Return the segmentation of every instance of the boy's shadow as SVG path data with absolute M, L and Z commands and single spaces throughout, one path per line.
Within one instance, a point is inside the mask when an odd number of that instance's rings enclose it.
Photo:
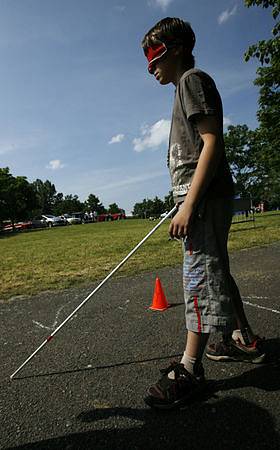
M 118 448 L 132 450 L 165 449 L 185 449 L 200 450 L 207 449 L 226 450 L 243 450 L 251 448 L 254 442 L 258 450 L 267 449 L 280 449 L 280 437 L 276 430 L 274 421 L 270 414 L 263 408 L 256 404 L 237 397 L 231 396 L 208 402 L 194 402 L 182 410 L 168 411 L 158 411 L 143 409 L 117 408 L 104 410 L 93 409 L 80 414 L 77 418 L 83 422 L 96 424 L 97 421 L 112 420 L 112 415 L 117 423 L 121 423 L 123 418 L 129 419 L 132 427 L 127 429 L 119 429 L 116 435 L 111 430 L 105 434 L 104 439 L 107 445 L 103 448 L 114 449 Z M 96 443 L 96 437 L 93 432 L 91 437 Z
M 209 389 L 204 397 L 197 401 L 189 403 L 183 409 L 170 411 L 158 411 L 145 408 L 131 408 L 127 407 L 103 408 L 96 407 L 80 413 L 76 418 L 86 430 L 16 447 L 15 450 L 60 450 L 64 449 L 83 450 L 93 448 L 97 450 L 102 449 L 140 450 L 159 449 L 182 450 L 186 449 L 199 450 L 208 450 L 214 448 L 218 450 L 247 450 L 253 447 L 259 450 L 275 450 L 280 448 L 280 437 L 277 431 L 274 419 L 268 411 L 255 402 L 248 401 L 231 393 L 224 394 L 221 392 L 248 387 L 254 387 L 269 392 L 280 390 L 280 376 L 279 339 L 273 339 L 266 342 L 268 353 L 268 364 L 258 366 L 237 376 L 217 381 L 209 382 Z M 265 403 L 269 405 L 269 396 Z M 276 410 L 274 416 L 278 418 Z
M 270 339 L 265 341 L 264 345 L 264 349 L 266 353 L 266 359 L 265 364 L 257 365 L 248 371 L 244 372 L 240 375 L 208 383 L 212 392 L 224 391 L 246 387 L 253 387 L 267 391 L 276 391 L 280 389 L 280 339 Z
M 197 401 L 190 403 L 180 410 L 168 411 L 161 411 L 142 409 L 119 408 L 109 409 L 94 409 L 81 413 L 77 418 L 83 422 L 95 422 L 113 417 L 126 417 L 133 421 L 143 422 L 142 426 L 124 432 L 120 438 L 122 444 L 119 448 L 148 449 L 152 448 L 173 449 L 191 448 L 193 450 L 198 450 L 215 448 L 216 450 L 233 449 L 248 449 L 252 447 L 253 443 L 257 443 L 258 450 L 265 449 L 280 449 L 280 437 L 275 428 L 274 421 L 268 412 L 257 404 L 238 397 L 228 396 L 219 398 L 219 392 L 249 387 L 253 387 L 269 392 L 280 390 L 280 360 L 279 339 L 271 339 L 266 342 L 267 364 L 259 365 L 237 376 L 222 380 L 209 382 L 209 390 Z M 131 443 L 127 447 L 123 444 L 125 440 Z M 115 448 L 111 441 L 112 446 L 107 448 Z M 117 449 L 117 439 L 115 443 Z
M 91 449 L 98 450 L 152 450 L 156 449 L 167 450 L 207 450 L 211 449 L 220 450 L 247 450 L 253 447 L 259 450 L 275 450 L 280 448 L 280 437 L 275 428 L 275 423 L 269 412 L 257 404 L 234 396 L 230 396 L 216 401 L 191 403 L 185 410 L 163 411 L 156 411 L 145 408 L 130 408 L 126 407 L 106 408 L 93 408 L 78 415 L 77 419 L 85 430 L 83 431 L 27 444 L 13 448 L 13 450 L 60 450 L 64 449 L 79 450 Z

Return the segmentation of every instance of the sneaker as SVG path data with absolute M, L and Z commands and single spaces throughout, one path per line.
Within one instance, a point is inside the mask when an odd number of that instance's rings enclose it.
M 147 395 L 144 400 L 148 406 L 159 409 L 173 409 L 179 407 L 200 394 L 204 390 L 206 385 L 204 375 L 204 370 L 201 364 L 198 371 L 198 375 L 194 376 L 186 370 L 183 364 L 174 362 L 166 369 L 159 370 L 163 375 L 159 381 L 148 389 Z M 174 371 L 174 378 L 170 379 L 167 375 Z
M 246 345 L 242 344 L 240 340 L 229 339 L 228 341 L 222 341 L 216 344 L 211 344 L 207 346 L 206 356 L 210 359 L 216 361 L 238 361 L 249 362 L 257 364 L 264 362 L 266 355 L 261 346 L 263 340 L 257 337 L 250 345 Z

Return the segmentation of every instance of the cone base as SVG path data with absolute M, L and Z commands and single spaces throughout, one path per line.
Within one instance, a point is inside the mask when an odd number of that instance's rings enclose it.
M 158 308 L 151 306 L 149 308 L 150 310 L 157 311 L 164 311 L 170 307 L 170 304 L 166 304 L 168 305 L 163 308 Z

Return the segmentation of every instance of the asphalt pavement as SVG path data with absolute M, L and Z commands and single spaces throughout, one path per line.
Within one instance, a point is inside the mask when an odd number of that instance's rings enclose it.
M 280 328 L 279 267 L 280 241 L 271 245 L 231 253 L 232 271 L 239 286 L 252 327 L 260 335 L 266 337 L 267 363 L 262 365 L 239 363 L 216 363 L 205 359 L 204 366 L 212 387 L 204 398 L 191 403 L 181 410 L 160 412 L 148 408 L 143 400 L 147 387 L 158 379 L 160 368 L 165 367 L 172 359 L 180 357 L 185 344 L 184 307 L 182 299 L 181 267 L 167 267 L 158 271 L 127 277 L 112 278 L 18 374 L 11 382 L 10 376 L 46 338 L 84 299 L 98 283 L 87 288 L 43 293 L 32 297 L 12 299 L 0 302 L 1 333 L 0 338 L 1 371 L 0 376 L 0 449 L 32 450 L 121 449 L 133 450 L 164 449 L 214 449 L 218 450 L 269 449 L 280 449 Z M 172 307 L 163 312 L 150 311 L 156 275 L 160 278 L 167 298 Z

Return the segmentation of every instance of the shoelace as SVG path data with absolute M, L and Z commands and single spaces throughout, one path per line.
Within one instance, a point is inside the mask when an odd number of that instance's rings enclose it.
M 181 375 L 186 375 L 187 371 L 184 368 L 182 364 L 175 362 L 171 362 L 171 363 L 167 368 L 161 369 L 160 368 L 160 372 L 164 375 L 168 375 L 170 372 L 174 371 L 175 375 L 175 379 L 176 379 Z

